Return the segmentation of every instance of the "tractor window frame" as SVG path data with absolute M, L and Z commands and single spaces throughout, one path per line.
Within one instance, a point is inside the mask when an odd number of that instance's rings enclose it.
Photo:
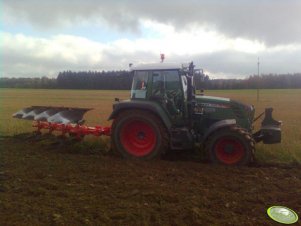
M 187 94 L 188 86 L 187 82 L 188 84 L 187 77 L 185 75 L 181 75 L 181 80 L 184 97 L 185 102 L 187 99 Z

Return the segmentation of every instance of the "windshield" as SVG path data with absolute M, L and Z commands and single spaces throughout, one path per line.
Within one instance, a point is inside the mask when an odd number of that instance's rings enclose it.
M 152 84 L 153 82 L 152 90 L 152 96 L 162 95 L 177 91 L 181 92 L 180 82 L 179 79 L 179 75 L 177 70 L 166 70 L 162 71 L 153 71 L 152 74 Z
M 135 98 L 144 99 L 146 98 L 147 87 L 148 81 L 148 72 L 146 71 L 136 71 L 134 75 L 133 80 L 131 92 L 131 98 Z

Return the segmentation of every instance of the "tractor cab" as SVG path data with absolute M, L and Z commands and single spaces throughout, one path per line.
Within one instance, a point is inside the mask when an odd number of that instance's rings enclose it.
M 157 65 L 152 65 L 142 66 L 134 68 L 134 74 L 131 92 L 131 100 L 146 100 L 155 102 L 161 105 L 167 112 L 170 117 L 174 119 L 184 118 L 187 114 L 187 110 L 185 106 L 185 102 L 187 101 L 187 80 L 185 74 L 183 74 L 181 68 L 177 65 L 155 64 Z

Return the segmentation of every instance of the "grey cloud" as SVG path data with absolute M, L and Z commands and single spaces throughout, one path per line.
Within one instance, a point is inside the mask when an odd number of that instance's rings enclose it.
M 247 53 L 232 50 L 222 51 L 218 51 L 213 53 L 190 55 L 166 56 L 166 60 L 170 62 L 183 63 L 194 62 L 198 68 L 201 68 L 212 73 L 212 74 L 230 78 L 244 78 L 257 73 L 257 68 L 258 56 L 260 59 L 260 74 L 268 74 L 272 73 L 276 74 L 287 73 L 297 73 L 301 71 L 301 48 L 292 51 L 288 50 L 268 51 L 261 52 L 257 54 Z M 143 60 L 147 61 L 160 58 L 158 56 L 150 55 L 145 54 L 137 54 L 135 60 L 132 61 L 135 63 L 139 63 L 139 56 Z M 124 59 L 133 59 L 131 55 Z M 113 55 L 110 59 L 118 57 Z
M 172 24 L 179 30 L 190 28 L 190 25 L 195 24 L 206 26 L 208 30 L 216 30 L 225 35 L 231 37 L 239 37 L 262 41 L 269 45 L 275 45 L 301 42 L 301 1 L 297 0 L 255 0 L 251 1 L 243 0 L 227 0 L 223 1 L 213 0 L 190 0 L 182 1 L 178 0 L 168 1 L 155 0 L 149 1 L 128 0 L 112 1 L 91 0 L 81 1 L 77 0 L 73 1 L 48 1 L 26 0 L 21 1 L 11 0 L 3 1 L 4 11 L 4 15 L 11 20 L 25 20 L 34 26 L 41 28 L 55 28 L 68 25 L 71 26 L 87 21 L 98 23 L 104 22 L 109 26 L 121 31 L 126 30 L 134 32 L 139 32 L 139 19 L 149 19 L 160 22 Z
M 138 22 L 135 16 L 127 10 L 127 3 L 124 8 L 122 4 L 118 4 L 115 2 L 105 2 L 93 0 L 81 1 L 60 1 L 58 0 L 48 1 L 26 0 L 22 1 L 12 0 L 3 2 L 3 14 L 8 23 L 15 23 L 26 22 L 33 26 L 34 28 L 42 30 L 52 29 L 54 30 L 63 28 L 67 26 L 75 26 L 79 24 L 89 22 L 87 23 L 98 24 L 104 22 L 109 26 L 118 30 L 129 30 L 134 32 L 138 32 Z
M 1 49 L 3 56 L 4 56 L 0 63 L 0 66 L 2 69 L 0 73 L 0 77 L 33 77 L 48 76 L 52 77 L 57 75 L 59 71 L 71 70 L 75 71 L 84 70 L 95 70 L 99 69 L 96 65 L 92 65 L 84 58 L 86 57 L 81 57 L 79 61 L 75 63 L 73 63 L 67 60 L 59 54 L 53 56 L 48 58 L 42 57 L 38 57 L 36 53 L 39 52 L 39 48 L 42 47 L 38 45 L 33 49 L 31 50 L 19 48 L 20 49 L 12 48 L 9 46 L 2 46 Z
M 294 51 L 282 51 L 268 52 L 268 51 L 257 54 L 244 53 L 235 51 L 223 51 L 210 54 L 201 55 L 193 57 L 204 69 L 216 74 L 231 74 L 235 77 L 245 77 L 251 75 L 257 74 L 257 67 L 258 57 L 259 55 L 260 67 L 260 74 L 265 74 L 274 73 L 278 74 L 285 73 L 295 73 L 301 71 L 301 49 L 297 49 Z
M 128 64 L 132 63 L 136 64 L 153 62 L 159 60 L 159 56 L 148 52 L 142 51 L 124 54 L 113 51 L 103 51 L 102 56 L 102 60 L 92 63 L 87 61 L 84 56 L 79 57 L 77 62 L 71 62 L 58 55 L 51 58 L 46 58 L 36 57 L 32 52 L 15 49 L 10 49 L 7 47 L 3 46 L 2 50 L 6 57 L 1 61 L 0 66 L 2 69 L 1 76 L 13 77 L 26 76 L 30 77 L 41 76 L 56 76 L 59 71 L 70 70 L 76 71 L 101 70 L 111 70 L 128 69 Z M 257 73 L 257 57 L 260 56 L 260 73 L 266 74 L 271 73 L 293 73 L 301 71 L 301 48 L 293 50 L 266 51 L 258 54 L 260 55 L 233 51 L 221 51 L 209 54 L 190 55 L 180 56 L 166 56 L 166 60 L 170 62 L 185 63 L 193 60 L 196 65 L 201 68 L 214 74 L 221 74 L 225 77 L 232 78 L 243 78 Z

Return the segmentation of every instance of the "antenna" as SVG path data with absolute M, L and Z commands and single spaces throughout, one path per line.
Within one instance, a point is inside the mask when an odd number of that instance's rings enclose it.
M 165 54 L 163 53 L 160 54 L 161 63 L 163 63 L 163 62 L 165 58 Z

